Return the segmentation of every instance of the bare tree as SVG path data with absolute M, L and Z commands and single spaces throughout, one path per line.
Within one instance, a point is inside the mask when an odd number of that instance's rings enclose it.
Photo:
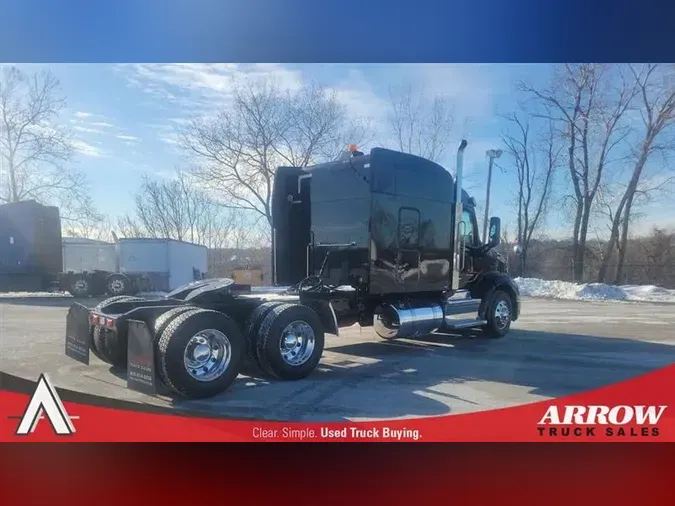
M 561 136 L 566 140 L 568 173 L 574 194 L 569 196 L 574 205 L 573 245 L 574 281 L 583 280 L 585 255 L 588 250 L 586 245 L 593 208 L 598 191 L 609 167 L 613 161 L 611 157 L 613 151 L 625 138 L 629 131 L 622 123 L 625 113 L 637 91 L 633 83 L 611 66 L 596 64 L 568 64 L 557 70 L 550 89 L 537 89 L 524 83 L 520 86 L 523 91 L 545 106 L 547 112 L 540 115 L 553 122 Z
M 399 87 L 391 87 L 389 91 L 390 109 L 387 119 L 399 150 L 426 158 L 433 161 L 438 161 L 443 155 L 452 131 L 454 118 L 452 105 L 448 100 L 438 96 L 428 100 L 423 93 L 410 85 Z
M 369 134 L 367 122 L 351 121 L 335 94 L 320 86 L 308 85 L 295 92 L 284 91 L 270 78 L 235 83 L 232 104 L 212 118 L 198 118 L 180 132 L 181 146 L 198 162 L 194 174 L 206 188 L 224 204 L 233 208 L 249 211 L 264 218 L 271 225 L 271 200 L 275 170 L 279 166 L 302 167 L 334 158 L 340 145 L 342 150 L 349 143 L 360 143 L 366 140 Z
M 69 226 L 92 218 L 95 214 L 86 179 L 80 172 L 68 167 L 73 151 L 69 132 L 57 122 L 59 113 L 65 106 L 65 99 L 59 96 L 60 86 L 58 81 L 51 73 L 44 71 L 28 75 L 12 65 L 0 69 L 0 169 L 0 202 L 7 203 L 33 199 L 42 203 L 60 206 L 62 221 Z
M 634 166 L 628 182 L 611 217 L 611 228 L 610 237 L 606 244 L 598 277 L 599 282 L 604 282 L 614 247 L 618 250 L 618 262 L 614 281 L 618 284 L 622 279 L 632 209 L 638 195 L 649 195 L 649 189 L 640 187 L 640 182 L 648 161 L 653 153 L 674 148 L 663 136 L 675 122 L 675 82 L 665 79 L 657 64 L 647 64 L 640 67 L 629 66 L 636 83 L 638 105 L 643 125 L 642 134 L 631 150 Z
M 517 190 L 517 241 L 521 248 L 521 270 L 525 271 L 527 267 L 527 255 L 530 243 L 547 210 L 552 191 L 552 185 L 557 167 L 559 166 L 562 147 L 556 140 L 555 131 L 552 123 L 548 121 L 544 123 L 544 128 L 539 132 L 531 132 L 531 121 L 527 116 L 527 111 L 522 111 L 520 116 L 517 112 L 506 117 L 513 128 L 512 133 L 504 133 L 503 141 L 507 148 L 507 153 L 511 155 L 516 171 L 518 183 Z M 523 271 L 519 275 L 526 275 Z
M 177 169 L 175 178 L 167 181 L 156 181 L 144 176 L 140 190 L 135 194 L 135 207 L 132 214 L 127 214 L 118 220 L 118 229 L 124 237 L 144 237 L 167 238 L 197 243 L 212 248 L 224 247 L 229 239 L 229 234 L 238 223 L 235 213 L 213 201 L 198 187 L 187 172 Z
M 640 257 L 644 259 L 645 268 L 644 281 L 649 284 L 672 285 L 675 280 L 675 233 L 654 227 L 651 232 L 650 236 L 643 238 L 640 242 Z
M 88 219 L 81 220 L 75 225 L 72 224 L 65 227 L 65 233 L 71 237 L 79 237 L 108 242 L 114 242 L 115 239 L 114 234 L 115 226 L 109 217 L 103 216 L 95 216 Z

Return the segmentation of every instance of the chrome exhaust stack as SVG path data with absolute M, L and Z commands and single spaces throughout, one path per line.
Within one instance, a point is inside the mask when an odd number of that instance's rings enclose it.
M 460 228 L 462 220 L 462 194 L 463 172 L 463 155 L 468 143 L 464 138 L 460 144 L 457 154 L 455 188 L 455 210 L 453 236 L 453 257 L 452 266 L 453 270 L 451 284 L 451 289 L 454 291 L 459 289 L 459 280 L 463 258 L 463 253 L 460 238 Z

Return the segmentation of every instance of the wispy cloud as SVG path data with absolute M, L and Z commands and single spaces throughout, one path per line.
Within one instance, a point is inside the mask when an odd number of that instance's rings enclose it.
M 302 77 L 300 73 L 278 64 L 120 64 L 114 68 L 126 78 L 128 87 L 139 89 L 155 99 L 158 107 L 165 108 L 167 103 L 180 110 L 195 112 L 203 112 L 226 104 L 231 97 L 233 89 L 237 82 L 247 79 L 272 76 L 281 89 L 298 89 L 302 84 Z
M 92 122 L 91 125 L 105 128 L 113 128 L 115 125 L 112 124 L 107 122 Z
M 190 120 L 186 118 L 170 118 L 169 121 L 177 125 L 184 126 L 190 124 Z
M 85 127 L 77 125 L 76 125 L 72 127 L 72 128 L 77 131 L 87 133 L 103 134 L 107 134 L 107 132 L 97 129 Z
M 164 143 L 176 146 L 179 144 L 178 140 L 176 136 L 171 134 L 170 134 L 159 137 L 159 140 Z
M 119 134 L 115 136 L 120 140 L 136 142 L 142 140 L 138 137 L 130 135 Z
M 85 118 L 93 116 L 93 114 L 88 112 L 77 111 L 76 113 L 75 111 L 75 116 L 79 118 Z
M 455 105 L 455 121 L 453 137 L 473 139 L 471 152 L 467 154 L 468 172 L 483 167 L 485 148 L 496 143 L 491 139 L 475 139 L 475 125 L 491 115 L 493 107 L 493 89 L 485 67 L 474 65 L 401 65 L 394 66 L 374 65 L 366 69 L 335 66 L 342 76 L 328 86 L 351 118 L 367 118 L 375 131 L 377 144 L 393 147 L 387 116 L 391 104 L 387 93 L 388 83 L 412 84 L 424 95 L 445 97 Z M 124 64 L 115 66 L 116 71 L 125 77 L 128 85 L 146 93 L 149 99 L 171 112 L 165 124 L 153 126 L 161 132 L 156 139 L 166 144 L 177 145 L 177 137 L 170 132 L 187 124 L 189 116 L 206 114 L 227 104 L 237 81 L 271 76 L 282 89 L 297 90 L 312 77 L 313 66 L 290 68 L 281 64 Z M 441 163 L 448 164 L 454 160 L 454 140 Z
M 98 158 L 105 156 L 105 153 L 100 149 L 94 146 L 79 139 L 77 139 L 72 142 L 75 151 L 84 156 Z

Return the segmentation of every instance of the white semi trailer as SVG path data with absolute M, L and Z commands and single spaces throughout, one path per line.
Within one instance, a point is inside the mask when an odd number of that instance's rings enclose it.
M 60 277 L 60 287 L 77 297 L 104 295 L 126 295 L 140 292 L 153 291 L 167 292 L 186 283 L 204 278 L 208 269 L 207 264 L 207 248 L 196 244 L 169 239 L 138 238 L 134 239 L 121 239 L 114 243 L 78 238 L 63 238 L 63 271 Z

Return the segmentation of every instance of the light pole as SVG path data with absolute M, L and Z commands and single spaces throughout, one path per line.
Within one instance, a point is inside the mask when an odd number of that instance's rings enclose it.
M 490 195 L 491 188 L 492 172 L 494 159 L 498 158 L 502 155 L 502 150 L 497 150 L 491 149 L 485 152 L 489 159 L 488 177 L 486 194 L 485 213 L 484 218 L 483 235 L 483 239 L 487 244 L 487 238 L 488 230 Z

